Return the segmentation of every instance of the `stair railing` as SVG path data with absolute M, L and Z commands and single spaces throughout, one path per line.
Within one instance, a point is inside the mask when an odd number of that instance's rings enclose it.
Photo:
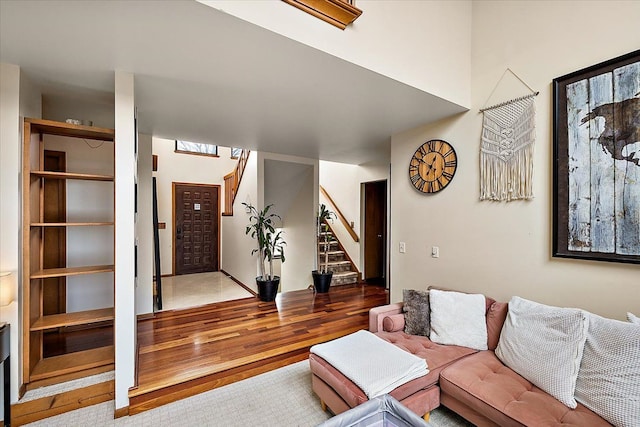
M 319 187 L 321 192 L 327 200 L 331 205 L 338 218 L 344 226 L 347 231 L 354 241 L 355 242 L 359 242 L 359 238 L 345 217 L 331 197 L 325 189 L 320 185 Z
M 250 152 L 250 150 L 243 149 L 240 154 L 237 165 L 232 172 L 224 176 L 225 192 L 225 206 L 223 216 L 233 216 L 233 206 L 235 199 L 248 159 Z

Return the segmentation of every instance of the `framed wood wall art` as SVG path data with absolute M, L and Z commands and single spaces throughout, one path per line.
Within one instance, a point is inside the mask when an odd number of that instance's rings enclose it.
M 640 263 L 640 50 L 625 55 L 553 80 L 554 102 L 554 145 L 553 256 L 560 257 L 635 263 Z

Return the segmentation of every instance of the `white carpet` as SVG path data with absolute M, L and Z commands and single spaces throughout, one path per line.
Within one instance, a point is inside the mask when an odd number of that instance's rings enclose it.
M 321 411 L 319 400 L 311 390 L 311 377 L 308 361 L 303 361 L 261 375 L 147 411 L 137 415 L 113 419 L 114 407 L 113 401 L 81 409 L 33 423 L 28 426 L 66 427 L 73 426 L 154 426 L 236 426 L 240 427 L 251 426 L 283 427 L 296 426 L 314 426 L 329 418 L 331 414 Z M 471 425 L 443 408 L 432 412 L 430 425 L 437 427 L 466 427 Z

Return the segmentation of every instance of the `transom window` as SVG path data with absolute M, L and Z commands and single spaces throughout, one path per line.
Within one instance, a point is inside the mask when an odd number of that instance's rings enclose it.
M 231 148 L 231 158 L 234 159 L 239 158 L 240 155 L 242 151 L 242 148 L 232 147 Z
M 175 152 L 182 153 L 201 155 L 216 156 L 218 155 L 218 146 L 214 144 L 203 143 L 193 142 L 181 140 L 175 140 Z

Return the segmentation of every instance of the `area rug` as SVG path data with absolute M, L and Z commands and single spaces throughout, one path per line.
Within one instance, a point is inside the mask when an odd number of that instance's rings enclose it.
M 75 426 L 235 426 L 241 427 L 250 426 L 284 427 L 292 426 L 314 426 L 328 419 L 332 415 L 321 410 L 319 400 L 311 390 L 311 376 L 308 361 L 302 361 L 267 373 L 150 410 L 136 415 L 113 420 L 114 405 L 113 401 L 81 409 L 30 424 L 30 426 L 64 427 Z M 439 408 L 431 413 L 430 425 L 436 427 L 466 427 L 473 426 L 444 408 Z

